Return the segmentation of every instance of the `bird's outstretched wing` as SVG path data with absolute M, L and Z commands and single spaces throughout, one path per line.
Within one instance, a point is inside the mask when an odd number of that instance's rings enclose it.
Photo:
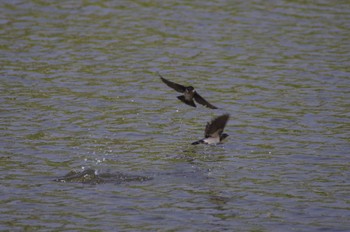
M 214 137 L 220 136 L 224 130 L 224 129 L 229 118 L 230 117 L 229 114 L 225 114 L 218 117 L 217 117 L 210 122 L 207 123 L 205 130 L 205 138 Z
M 198 103 L 203 105 L 209 108 L 213 109 L 217 109 L 218 108 L 208 102 L 196 92 L 194 95 L 194 98 Z
M 164 78 L 158 73 L 158 74 L 160 78 L 165 84 L 171 88 L 172 88 L 178 92 L 183 93 L 186 91 L 186 87 L 182 85 L 172 82 Z

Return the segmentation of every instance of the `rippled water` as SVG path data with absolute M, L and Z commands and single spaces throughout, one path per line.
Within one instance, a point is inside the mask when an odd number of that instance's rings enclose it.
M 19 231 L 57 230 L 120 231 L 350 231 L 350 168 L 349 164 L 350 136 L 350 3 L 346 1 L 240 1 L 156 1 L 18 1 L 0 2 L 0 61 L 1 67 L 0 120 L 0 230 Z M 150 177 L 148 181 L 91 184 L 54 182 L 53 180 L 74 170 L 80 171 L 89 167 L 101 173 L 120 173 Z M 158 71 L 166 78 L 179 83 L 194 85 L 200 94 L 221 109 L 211 110 L 201 106 L 192 109 L 176 99 L 177 93 L 163 84 L 156 75 Z M 190 143 L 202 138 L 206 122 L 223 113 L 231 113 L 231 118 L 225 130 L 230 135 L 221 146 L 191 146 Z

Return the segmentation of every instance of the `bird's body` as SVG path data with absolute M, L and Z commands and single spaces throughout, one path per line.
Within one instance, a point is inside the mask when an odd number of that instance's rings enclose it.
M 198 103 L 203 105 L 209 108 L 213 109 L 217 109 L 218 108 L 208 102 L 202 97 L 198 94 L 194 88 L 195 87 L 189 86 L 184 86 L 170 81 L 164 78 L 158 73 L 158 74 L 163 82 L 168 86 L 171 88 L 172 88 L 178 92 L 182 93 L 183 95 L 178 96 L 177 98 L 186 104 L 192 106 L 192 107 L 196 107 L 194 100 Z
M 218 144 L 228 136 L 228 134 L 224 133 L 223 132 L 227 122 L 229 119 L 229 114 L 225 114 L 215 118 L 210 122 L 207 123 L 205 130 L 205 134 L 203 139 L 197 141 L 192 143 L 192 145 L 203 144 Z

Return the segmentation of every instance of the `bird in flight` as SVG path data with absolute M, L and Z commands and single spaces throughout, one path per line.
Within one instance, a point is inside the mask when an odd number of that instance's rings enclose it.
M 158 74 L 160 78 L 166 85 L 175 90 L 178 92 L 182 93 L 183 95 L 178 96 L 177 98 L 186 104 L 193 107 L 196 107 L 194 100 L 198 103 L 203 105 L 209 108 L 213 109 L 217 109 L 217 107 L 211 104 L 198 94 L 194 88 L 195 87 L 189 86 L 184 86 L 170 81 L 164 78 L 158 73 Z
M 225 114 L 215 118 L 210 122 L 208 122 L 205 128 L 205 131 L 204 138 L 195 142 L 192 143 L 192 145 L 203 144 L 217 144 L 219 143 L 227 137 L 228 137 L 228 134 L 224 133 L 223 132 L 227 122 L 229 119 L 229 114 Z

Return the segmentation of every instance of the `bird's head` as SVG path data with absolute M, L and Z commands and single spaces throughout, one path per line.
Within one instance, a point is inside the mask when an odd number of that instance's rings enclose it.
M 187 88 L 186 86 L 186 91 L 189 92 L 190 92 L 194 91 L 194 87 L 190 86 L 188 86 Z
M 224 133 L 220 136 L 220 141 L 224 140 L 225 138 L 229 136 L 228 134 Z

